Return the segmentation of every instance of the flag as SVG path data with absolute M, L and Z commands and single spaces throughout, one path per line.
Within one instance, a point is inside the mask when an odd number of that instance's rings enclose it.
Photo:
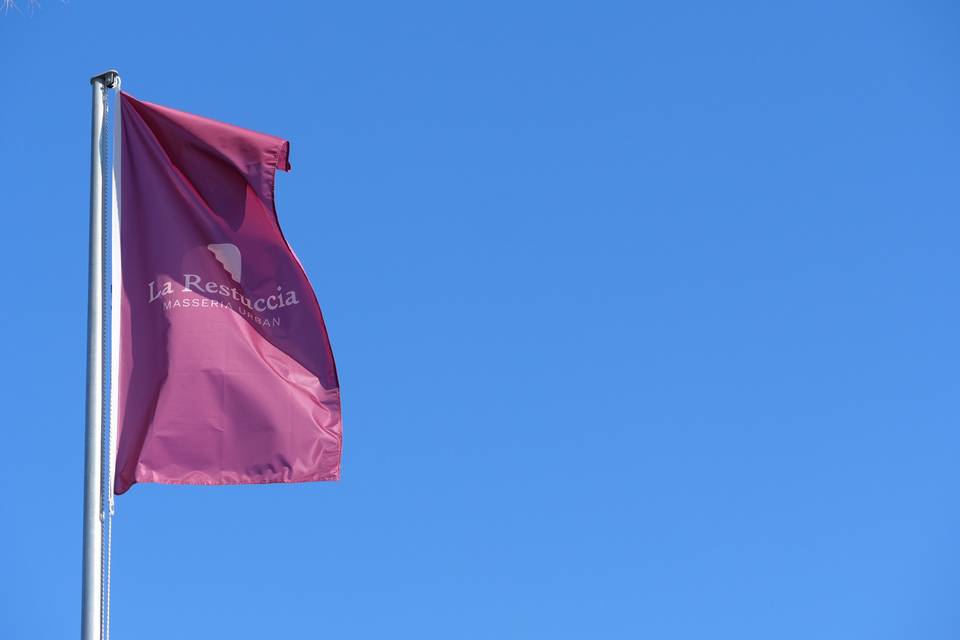
M 308 278 L 280 229 L 274 199 L 275 170 L 290 171 L 288 141 L 135 99 L 120 92 L 120 157 L 118 250 L 114 245 L 113 381 L 117 436 L 114 491 L 121 495 L 137 482 L 210 485 L 338 480 L 342 438 L 339 382 L 321 310 Z

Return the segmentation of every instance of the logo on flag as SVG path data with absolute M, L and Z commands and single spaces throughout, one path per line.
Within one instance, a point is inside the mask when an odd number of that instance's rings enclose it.
M 229 243 L 222 243 L 220 244 L 209 244 L 207 248 L 221 264 L 235 282 L 241 284 L 242 257 L 239 249 L 236 245 Z

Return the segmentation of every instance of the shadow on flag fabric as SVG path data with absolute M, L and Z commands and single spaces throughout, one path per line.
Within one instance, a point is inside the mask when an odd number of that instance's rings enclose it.
M 120 267 L 113 277 L 122 283 L 118 306 L 119 346 L 115 354 L 117 442 L 114 492 L 121 495 L 137 482 L 211 485 L 335 480 L 339 479 L 342 431 L 338 378 L 320 307 L 302 267 L 281 233 L 274 202 L 275 171 L 290 169 L 287 141 L 139 100 L 120 93 Z

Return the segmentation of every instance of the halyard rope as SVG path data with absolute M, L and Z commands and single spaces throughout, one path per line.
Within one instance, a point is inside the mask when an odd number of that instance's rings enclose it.
M 101 560 L 101 640 L 109 640 L 110 632 L 110 591 L 112 540 L 112 521 L 114 513 L 114 506 L 109 492 L 113 492 L 110 484 L 112 464 L 111 460 L 110 405 L 110 379 L 108 363 L 108 349 L 111 328 L 105 320 L 102 324 L 102 372 L 103 378 L 101 403 L 104 408 L 102 428 L 103 437 L 101 445 L 102 457 L 101 480 L 101 520 L 104 526 L 103 534 L 106 539 L 106 551 Z M 102 204 L 102 265 L 106 265 L 109 254 L 109 233 L 111 217 L 111 181 L 108 177 L 111 166 L 109 154 L 111 148 L 108 124 L 109 114 L 109 94 L 107 86 L 101 88 L 103 104 L 101 134 L 100 142 L 101 146 Z M 103 276 L 108 272 L 105 267 L 101 274 L 103 292 L 101 313 L 104 319 L 109 318 L 110 279 Z M 103 505 L 110 505 L 105 510 Z

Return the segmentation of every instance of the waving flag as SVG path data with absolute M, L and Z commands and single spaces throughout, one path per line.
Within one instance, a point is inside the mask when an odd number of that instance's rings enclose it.
M 139 100 L 121 92 L 120 257 L 114 248 L 115 325 L 120 343 L 114 348 L 118 438 L 114 490 L 119 495 L 138 482 L 178 484 L 235 484 L 334 480 L 340 477 L 341 417 L 338 379 L 320 307 L 308 279 L 280 229 L 274 202 L 275 171 L 290 169 L 287 141 Z

